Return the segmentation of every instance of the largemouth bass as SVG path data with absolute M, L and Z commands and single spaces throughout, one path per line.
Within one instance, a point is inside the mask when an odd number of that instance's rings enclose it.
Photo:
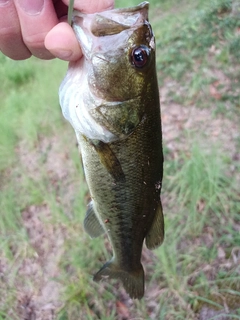
M 164 223 L 160 195 L 163 171 L 162 141 L 158 84 L 156 75 L 155 56 L 155 42 L 153 33 L 148 20 L 148 3 L 144 2 L 136 7 L 112 10 L 94 14 L 73 13 L 73 28 L 83 51 L 83 58 L 76 62 L 71 62 L 66 76 L 60 87 L 60 102 L 64 116 L 72 125 L 75 130 L 82 158 L 86 179 L 92 199 L 89 205 L 84 222 L 84 228 L 93 239 L 106 232 L 111 243 L 114 257 L 102 267 L 94 276 L 94 280 L 98 281 L 104 278 L 115 278 L 121 280 L 125 289 L 132 298 L 141 298 L 144 294 L 144 272 L 141 262 L 141 256 L 144 239 L 148 249 L 154 249 L 162 243 L 164 236 Z

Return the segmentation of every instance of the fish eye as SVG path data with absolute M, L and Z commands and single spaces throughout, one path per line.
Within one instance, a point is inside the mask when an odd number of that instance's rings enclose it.
M 147 46 L 141 45 L 139 46 L 134 48 L 131 53 L 131 60 L 132 64 L 138 68 L 140 68 L 144 67 L 147 63 L 149 59 L 150 54 L 150 50 Z

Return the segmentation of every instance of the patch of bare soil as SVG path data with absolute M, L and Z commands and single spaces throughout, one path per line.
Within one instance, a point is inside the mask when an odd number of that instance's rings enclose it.
M 203 106 L 206 108 L 200 109 L 193 105 L 186 107 L 170 101 L 169 94 L 171 87 L 170 83 L 169 83 L 160 90 L 160 95 L 162 118 L 163 144 L 168 147 L 173 154 L 177 154 L 181 151 L 185 151 L 190 146 L 186 142 L 189 134 L 190 142 L 192 136 L 199 137 L 199 140 L 206 143 L 206 147 L 208 147 L 213 143 L 218 145 L 222 150 L 224 152 L 228 153 L 230 157 L 234 158 L 238 156 L 239 153 L 234 142 L 240 137 L 240 133 L 239 129 L 240 121 L 239 119 L 235 121 L 225 118 L 224 115 L 213 116 L 213 110 L 212 106 Z
M 62 254 L 63 254 L 63 248 L 65 231 L 63 226 L 50 223 L 51 217 L 51 213 L 49 209 L 46 205 L 38 206 L 33 205 L 26 209 L 22 214 L 23 220 L 23 224 L 27 231 L 30 243 L 35 252 L 34 257 L 24 259 L 20 268 L 19 269 L 19 275 L 21 279 L 29 279 L 31 282 L 31 287 L 23 287 L 19 291 L 19 303 L 18 307 L 20 319 L 31 320 L 49 320 L 54 319 L 55 311 L 61 304 L 59 301 L 59 295 L 61 288 L 60 284 L 52 279 L 59 276 L 58 264 Z
M 61 184 L 61 188 L 65 190 L 64 197 L 61 197 L 61 202 L 63 206 L 69 204 L 69 200 L 73 198 L 74 191 L 76 180 L 71 180 L 74 175 L 74 171 L 72 161 L 70 157 L 72 147 L 77 149 L 76 139 L 73 130 L 69 127 L 67 127 L 64 137 L 55 136 L 39 139 L 38 144 L 33 148 L 29 147 L 24 141 L 19 144 L 18 152 L 20 163 L 27 171 L 27 176 L 37 182 L 44 176 L 47 176 L 51 183 L 51 187 L 58 193 L 60 183 Z M 80 155 L 79 157 L 79 163 L 80 161 Z
M 224 310 L 217 311 L 208 307 L 203 307 L 200 312 L 199 319 L 200 320 L 216 319 L 221 320 L 229 320 L 229 309 L 227 312 Z M 231 311 L 232 316 L 234 313 L 234 311 Z

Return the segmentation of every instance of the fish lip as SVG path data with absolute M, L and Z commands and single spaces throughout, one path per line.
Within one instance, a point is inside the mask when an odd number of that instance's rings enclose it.
M 144 1 L 142 2 L 136 6 L 134 6 L 126 8 L 121 8 L 113 9 L 113 11 L 120 12 L 133 12 L 138 11 L 142 9 L 147 9 L 148 11 L 149 7 L 149 3 L 148 1 Z
M 116 13 L 134 13 L 139 11 L 143 9 L 146 9 L 147 12 L 149 8 L 149 3 L 148 1 L 144 1 L 139 4 L 135 6 L 123 8 L 116 8 L 109 10 L 107 10 L 107 12 Z M 87 14 L 86 13 L 78 11 L 79 10 L 73 10 L 72 20 L 74 20 L 74 16 L 83 17 Z M 94 15 L 97 13 L 89 14 L 89 13 L 86 15 Z M 101 14 L 103 12 L 98 12 L 98 14 Z

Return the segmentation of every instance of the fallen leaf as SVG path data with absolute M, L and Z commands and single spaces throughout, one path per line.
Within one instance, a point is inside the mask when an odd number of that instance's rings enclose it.
M 129 319 L 130 313 L 129 315 L 129 310 L 125 304 L 120 301 L 116 301 L 116 306 L 118 315 L 119 315 L 124 319 Z
M 210 95 L 217 100 L 219 100 L 223 97 L 222 96 L 219 92 L 214 84 L 211 84 L 209 88 Z
M 224 259 L 226 255 L 224 249 L 222 247 L 218 247 L 218 249 L 217 254 L 219 259 Z

